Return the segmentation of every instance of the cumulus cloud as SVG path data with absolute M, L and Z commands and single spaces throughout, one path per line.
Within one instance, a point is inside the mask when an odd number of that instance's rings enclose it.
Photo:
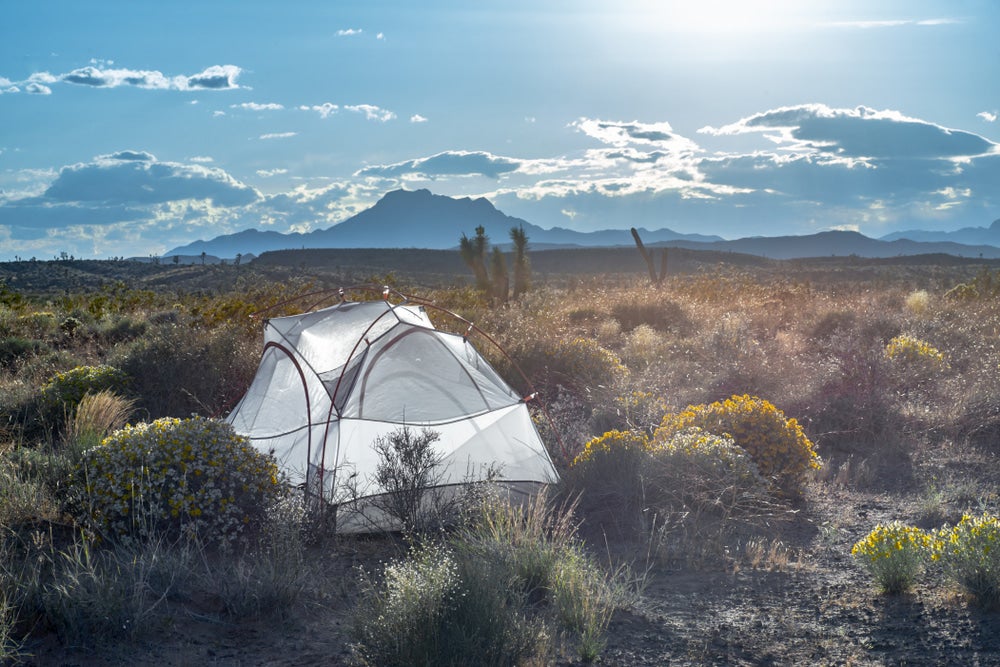
M 984 155 L 998 149 L 996 144 L 974 133 L 951 129 L 926 121 L 906 116 L 895 110 L 878 110 L 862 106 L 852 109 L 832 108 L 822 104 L 807 104 L 780 108 L 759 113 L 718 128 L 704 127 L 699 132 L 715 136 L 721 136 L 760 133 L 784 150 L 804 152 L 818 152 L 845 157 L 902 159 L 925 158 L 959 158 Z
M 422 123 L 429 122 L 427 118 L 419 114 L 415 114 L 410 117 L 410 123 Z
M 187 159 L 191 162 L 201 164 L 206 163 L 210 163 L 214 162 L 214 158 L 207 156 L 193 156 Z
M 363 30 L 361 29 L 347 28 L 349 29 L 341 29 L 336 32 L 336 36 L 354 36 L 362 34 Z
M 653 146 L 677 154 L 692 154 L 700 150 L 698 145 L 689 139 L 675 133 L 667 121 L 652 123 L 608 121 L 598 119 L 582 118 L 569 125 L 577 130 L 606 144 L 622 147 L 633 145 Z
M 35 82 L 31 82 L 26 85 L 24 91 L 29 94 L 51 95 L 52 91 L 51 88 L 43 84 Z
M 77 204 L 106 202 L 129 205 L 154 204 L 182 200 L 207 200 L 218 206 L 242 206 L 256 201 L 261 196 L 256 190 L 238 181 L 220 169 L 205 167 L 201 165 L 159 161 L 150 152 L 127 150 L 95 158 L 93 162 L 77 164 L 62 168 L 54 181 L 40 197 L 40 204 L 65 203 Z
M 243 103 L 230 105 L 230 108 L 237 109 L 241 109 L 255 111 L 280 110 L 284 109 L 284 105 L 277 103 L 266 103 L 247 102 Z
M 321 117 L 325 119 L 334 114 L 339 110 L 339 106 L 328 102 L 326 102 L 320 105 L 303 105 L 299 107 L 300 110 L 317 112 Z
M 192 90 L 229 90 L 241 88 L 236 81 L 242 72 L 240 67 L 233 65 L 213 65 L 196 74 L 168 76 L 157 70 L 137 70 L 122 68 L 107 67 L 102 64 L 79 68 L 59 76 L 55 76 L 44 73 L 36 73 L 32 77 L 45 79 L 40 83 L 53 83 L 59 81 L 76 85 L 98 88 L 115 88 L 125 86 L 149 89 L 191 91 Z
M 396 114 L 393 112 L 374 105 L 366 104 L 361 104 L 357 105 L 345 105 L 344 109 L 353 112 L 363 114 L 367 120 L 373 120 L 381 122 L 386 122 L 396 118 Z
M 410 160 L 388 165 L 369 166 L 355 173 L 358 176 L 401 177 L 413 176 L 431 178 L 442 176 L 461 176 L 480 175 L 498 179 L 502 175 L 517 170 L 521 164 L 520 161 L 483 152 L 463 151 L 446 151 L 429 157 Z
M 272 133 L 268 133 L 260 135 L 258 139 L 265 140 L 279 139 L 290 138 L 295 136 L 299 133 L 290 131 L 288 132 Z
M 995 122 L 998 118 L 998 113 L 995 111 L 983 111 L 975 115 L 985 121 L 991 123 Z
M 257 175 L 263 178 L 267 178 L 288 173 L 288 169 L 282 168 L 277 168 L 268 170 L 261 169 L 256 171 Z

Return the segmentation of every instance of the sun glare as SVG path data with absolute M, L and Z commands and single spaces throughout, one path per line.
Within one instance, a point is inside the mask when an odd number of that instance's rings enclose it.
M 640 0 L 636 4 L 637 12 L 655 21 L 658 29 L 694 33 L 764 32 L 789 28 L 801 20 L 807 5 L 796 0 L 705 0 L 670 2 L 651 0 Z

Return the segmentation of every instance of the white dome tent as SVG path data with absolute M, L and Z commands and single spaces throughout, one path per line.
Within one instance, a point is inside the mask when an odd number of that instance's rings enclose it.
M 345 500 L 344 490 L 350 485 L 353 501 L 386 493 L 372 480 L 378 456 L 372 444 L 401 428 L 430 429 L 440 436 L 433 446 L 440 463 L 435 470 L 436 485 L 444 487 L 482 480 L 489 470 L 499 471 L 501 484 L 513 493 L 529 494 L 557 479 L 557 473 L 533 423 L 524 398 L 517 394 L 475 349 L 468 338 L 475 331 L 493 345 L 498 344 L 467 321 L 443 309 L 395 294 L 403 302 L 393 305 L 389 288 L 384 288 L 381 301 L 346 301 L 345 291 L 313 293 L 323 295 L 301 314 L 265 320 L 263 354 L 254 380 L 227 420 L 260 451 L 271 452 L 293 483 L 303 484 L 308 495 L 335 505 Z M 427 314 L 428 307 L 449 315 L 468 327 L 464 336 L 436 329 Z M 385 526 L 381 513 L 366 516 L 348 522 L 338 516 L 338 531 L 359 532 Z M 341 299 L 335 306 L 315 308 L 335 294 Z

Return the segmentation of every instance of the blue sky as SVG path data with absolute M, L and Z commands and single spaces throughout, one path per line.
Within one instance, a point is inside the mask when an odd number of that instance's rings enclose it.
M 546 2 L 258 1 L 170 2 L 34 0 L 0 4 L 0 259 L 53 257 L 64 251 L 79 257 L 143 256 L 250 227 L 284 232 L 327 228 L 371 205 L 388 190 L 427 188 L 440 195 L 488 197 L 499 209 L 537 224 L 587 230 L 636 226 L 737 237 L 854 229 L 873 236 L 910 228 L 944 230 L 987 225 L 1000 216 L 1000 2 L 978 1 L 625 0 Z

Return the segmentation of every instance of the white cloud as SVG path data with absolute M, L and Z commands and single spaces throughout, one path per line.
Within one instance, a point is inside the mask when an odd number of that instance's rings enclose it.
M 779 108 L 755 114 L 719 128 L 703 127 L 697 132 L 715 136 L 724 136 L 759 133 L 783 150 L 800 153 L 821 153 L 844 159 L 901 158 L 947 158 L 954 159 L 989 154 L 997 149 L 997 145 L 981 136 L 969 132 L 947 128 L 930 122 L 906 116 L 895 110 L 878 110 L 863 106 L 850 109 L 829 107 L 822 104 L 805 104 Z
M 288 169 L 282 168 L 276 168 L 268 170 L 261 169 L 256 171 L 256 174 L 261 177 L 266 178 L 272 177 L 278 175 L 282 175 L 288 173 Z
M 336 32 L 336 36 L 354 36 L 362 34 L 363 30 L 361 29 L 356 29 L 350 28 L 348 29 L 341 29 Z
M 517 170 L 522 162 L 484 152 L 462 151 L 446 151 L 429 157 L 410 160 L 388 165 L 373 165 L 356 172 L 356 176 L 403 177 L 425 177 L 432 178 L 445 175 L 456 176 L 480 175 L 498 179 L 502 175 Z
M 577 130 L 606 144 L 619 147 L 626 147 L 632 145 L 653 146 L 677 154 L 692 154 L 700 150 L 695 142 L 674 132 L 667 121 L 652 123 L 609 121 L 587 118 L 582 118 L 569 125 Z
M 243 70 L 236 65 L 213 65 L 196 74 L 168 76 L 157 70 L 136 70 L 121 68 L 100 67 L 91 65 L 73 70 L 68 73 L 55 77 L 46 73 L 35 73 L 32 77 L 51 77 L 50 84 L 58 81 L 83 86 L 99 88 L 134 87 L 148 89 L 188 91 L 193 90 L 229 90 L 241 88 L 236 81 Z
M 339 106 L 328 102 L 326 102 L 320 105 L 311 105 L 313 106 L 303 105 L 298 108 L 304 111 L 316 111 L 321 117 L 325 119 L 334 114 L 339 110 Z
M 226 116 L 226 115 L 225 111 L 220 110 L 217 110 L 213 111 L 213 117 L 219 117 Z
M 187 159 L 191 162 L 202 164 L 205 163 L 210 163 L 214 162 L 214 158 L 207 156 L 194 156 Z
M 427 118 L 419 114 L 415 114 L 410 117 L 410 123 L 422 123 L 429 122 Z
M 52 91 L 50 87 L 36 82 L 31 82 L 26 85 L 24 89 L 26 93 L 40 95 L 51 95 Z
M 363 114 L 367 120 L 373 120 L 381 122 L 386 122 L 396 118 L 396 114 L 393 112 L 374 105 L 366 104 L 361 104 L 357 105 L 345 105 L 344 109 L 350 111 Z
M 261 134 L 258 138 L 262 140 L 281 139 L 295 137 L 298 133 L 289 131 L 291 132 L 271 133 Z
M 385 36 L 383 32 L 379 32 L 376 36 L 376 39 L 380 40 L 384 40 L 385 38 Z
M 822 24 L 828 27 L 837 28 L 860 29 L 868 29 L 891 28 L 910 26 L 930 27 L 946 25 L 950 25 L 962 23 L 960 19 L 942 17 L 941 18 L 919 19 L 862 20 L 855 21 L 829 22 Z
M 998 118 L 998 113 L 995 111 L 983 111 L 976 114 L 976 116 L 987 122 L 991 123 L 995 122 Z
M 247 103 L 234 104 L 230 105 L 230 108 L 237 109 L 241 109 L 255 111 L 278 110 L 284 109 L 283 104 L 273 103 L 267 103 L 245 102 Z

